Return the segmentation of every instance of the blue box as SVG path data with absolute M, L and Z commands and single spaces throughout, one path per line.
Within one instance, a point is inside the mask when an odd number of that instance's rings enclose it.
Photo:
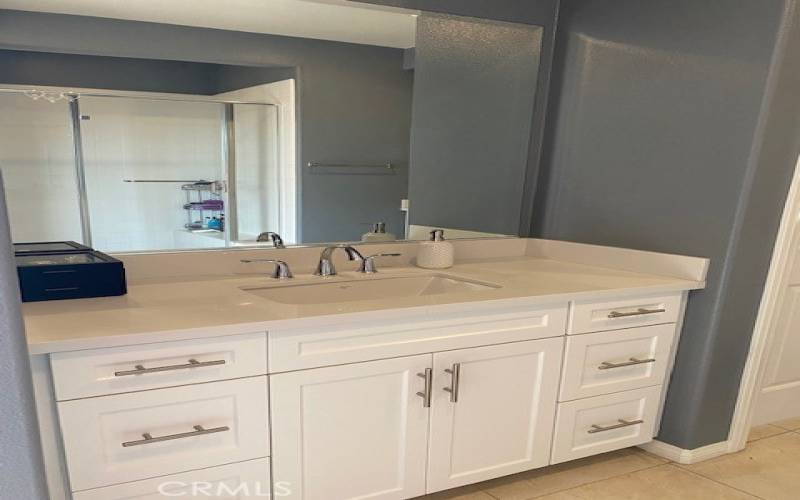
M 87 298 L 125 295 L 127 291 L 124 266 L 121 261 L 97 251 L 85 251 L 69 253 L 17 253 L 15 257 L 23 302 Z
M 15 255 L 34 254 L 54 254 L 75 253 L 88 252 L 94 250 L 93 249 L 73 241 L 56 241 L 52 242 L 39 242 L 17 243 L 13 244 Z

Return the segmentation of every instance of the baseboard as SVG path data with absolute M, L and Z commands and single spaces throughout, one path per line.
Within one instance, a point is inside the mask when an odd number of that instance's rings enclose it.
M 638 447 L 650 453 L 680 464 L 693 464 L 729 453 L 729 445 L 728 441 L 724 441 L 708 445 L 694 449 L 683 449 L 673 445 L 657 440 L 653 440 Z

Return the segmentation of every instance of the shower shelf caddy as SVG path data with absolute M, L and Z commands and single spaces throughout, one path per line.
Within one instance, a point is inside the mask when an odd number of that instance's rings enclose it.
M 122 179 L 127 183 L 181 183 L 181 188 L 186 194 L 186 201 L 183 206 L 187 216 L 187 222 L 183 227 L 190 231 L 203 230 L 224 231 L 224 222 L 221 222 L 219 228 L 209 228 L 205 222 L 206 214 L 210 213 L 209 219 L 217 217 L 220 221 L 224 221 L 224 203 L 222 196 L 226 189 L 225 181 L 192 180 L 144 179 Z
M 212 218 L 216 217 L 222 220 L 224 215 L 224 202 L 222 198 L 224 187 L 221 181 L 209 181 L 201 180 L 181 185 L 181 189 L 186 192 L 186 202 L 183 206 L 187 214 L 187 221 L 185 228 L 191 230 L 210 230 L 223 231 L 224 227 L 221 225 L 217 228 L 208 227 L 205 222 L 206 214 L 210 214 L 207 218 Z

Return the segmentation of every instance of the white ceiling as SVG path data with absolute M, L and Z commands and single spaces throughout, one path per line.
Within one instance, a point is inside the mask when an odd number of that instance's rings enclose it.
M 9 9 L 90 16 L 230 30 L 311 38 L 399 48 L 414 47 L 416 11 L 364 4 L 342 0 L 0 0 L 0 9 Z

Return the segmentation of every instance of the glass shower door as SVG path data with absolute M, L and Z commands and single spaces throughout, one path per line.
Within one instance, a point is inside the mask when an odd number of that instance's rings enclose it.
M 104 251 L 144 251 L 224 247 L 226 243 L 223 223 L 227 199 L 224 193 L 225 165 L 223 142 L 224 105 L 210 102 L 111 97 L 82 96 L 79 100 L 82 138 L 90 224 L 94 247 Z
M 279 168 L 278 131 L 278 112 L 276 106 L 256 104 L 228 104 L 226 117 L 233 136 L 228 144 L 233 153 L 229 163 L 233 166 L 233 172 L 229 173 L 234 193 L 235 219 L 231 225 L 231 242 L 236 245 L 251 245 L 255 243 L 259 234 L 267 231 L 281 233 L 281 173 Z

